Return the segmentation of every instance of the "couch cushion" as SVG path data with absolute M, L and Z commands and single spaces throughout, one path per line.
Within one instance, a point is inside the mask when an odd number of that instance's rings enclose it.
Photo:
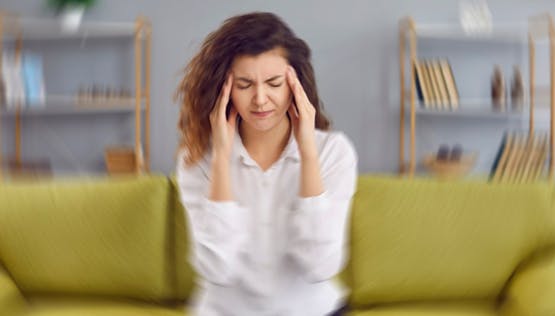
M 371 309 L 359 311 L 355 311 L 348 313 L 348 316 L 494 316 L 498 315 L 494 304 L 489 302 L 456 302 L 454 303 L 430 303 L 408 304 L 398 304 L 391 306 L 376 307 Z
M 406 180 L 396 178 L 361 176 L 353 205 L 352 222 L 350 276 L 349 280 L 352 288 L 352 305 L 359 307 L 376 303 L 438 299 L 480 299 L 496 297 L 518 264 L 535 249 L 553 242 L 554 222 L 551 187 L 545 184 L 523 185 L 502 185 L 477 182 L 442 182 L 424 179 Z
M 113 295 L 154 300 L 172 298 L 174 293 L 169 252 L 169 212 L 171 193 L 168 179 L 163 176 L 146 176 L 140 177 L 81 180 L 63 180 L 27 183 L 0 184 L 0 254 L 7 269 L 24 293 L 57 293 Z
M 184 305 L 163 305 L 149 304 L 144 302 L 129 300 L 104 299 L 87 297 L 32 297 L 30 300 L 30 309 L 26 315 L 31 316 L 100 316 L 177 316 L 185 316 L 190 315 Z
M 174 208 L 173 206 L 173 224 L 172 226 L 174 238 L 174 245 L 173 247 L 175 256 L 174 260 L 176 269 L 175 280 L 177 288 L 176 294 L 176 299 L 182 300 L 188 298 L 194 287 L 196 275 L 189 261 L 189 256 L 190 236 L 186 220 L 185 211 L 180 200 L 177 184 L 175 177 L 171 177 L 171 182 Z

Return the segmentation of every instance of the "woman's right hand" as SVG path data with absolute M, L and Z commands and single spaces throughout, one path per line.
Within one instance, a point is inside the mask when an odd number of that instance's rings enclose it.
M 236 109 L 232 106 L 230 110 L 229 118 L 226 117 L 226 108 L 229 103 L 233 81 L 233 75 L 229 74 L 221 90 L 213 110 L 210 115 L 210 119 L 212 138 L 212 148 L 214 157 L 228 161 L 231 154 L 236 125 L 237 113 Z

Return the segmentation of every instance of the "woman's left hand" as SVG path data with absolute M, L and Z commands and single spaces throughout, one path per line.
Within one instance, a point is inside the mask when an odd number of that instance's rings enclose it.
M 299 80 L 293 67 L 289 66 L 286 74 L 287 80 L 293 95 L 292 102 L 288 110 L 292 125 L 295 138 L 297 142 L 301 158 L 306 158 L 310 159 L 317 158 L 317 152 L 315 140 L 315 120 L 316 110 L 309 100 Z

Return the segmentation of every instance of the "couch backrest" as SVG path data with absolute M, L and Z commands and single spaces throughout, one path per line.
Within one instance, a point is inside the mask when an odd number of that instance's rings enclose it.
M 179 269 L 176 264 L 176 249 L 186 252 L 186 244 L 176 242 L 176 234 L 183 234 L 182 224 L 175 222 L 183 219 L 182 210 L 176 202 L 173 187 L 166 176 L 146 176 L 116 179 L 112 178 L 89 180 L 62 180 L 28 183 L 0 184 L 0 259 L 23 292 L 31 294 L 47 293 L 99 295 L 118 296 L 156 301 L 186 298 L 192 286 L 191 276 L 180 277 L 178 285 L 175 277 L 178 269 L 185 270 L 190 269 L 185 261 Z
M 552 187 L 546 184 L 522 185 L 505 185 L 476 182 L 445 182 L 422 179 L 409 180 L 364 175 L 359 178 L 358 189 L 353 203 L 351 231 L 351 259 L 349 263 L 348 280 L 352 289 L 351 304 L 359 307 L 382 303 L 423 300 L 493 298 L 497 296 L 519 263 L 533 252 L 555 242 L 555 222 Z

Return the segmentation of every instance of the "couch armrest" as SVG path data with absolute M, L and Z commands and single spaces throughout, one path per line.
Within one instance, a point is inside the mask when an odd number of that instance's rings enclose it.
M 1 264 L 0 265 L 0 315 L 22 315 L 26 309 L 27 303 L 24 297 L 14 282 Z
M 551 249 L 535 256 L 526 264 L 520 269 L 516 273 L 508 286 L 505 299 L 501 307 L 502 315 L 507 316 L 520 316 L 555 315 L 555 249 Z

